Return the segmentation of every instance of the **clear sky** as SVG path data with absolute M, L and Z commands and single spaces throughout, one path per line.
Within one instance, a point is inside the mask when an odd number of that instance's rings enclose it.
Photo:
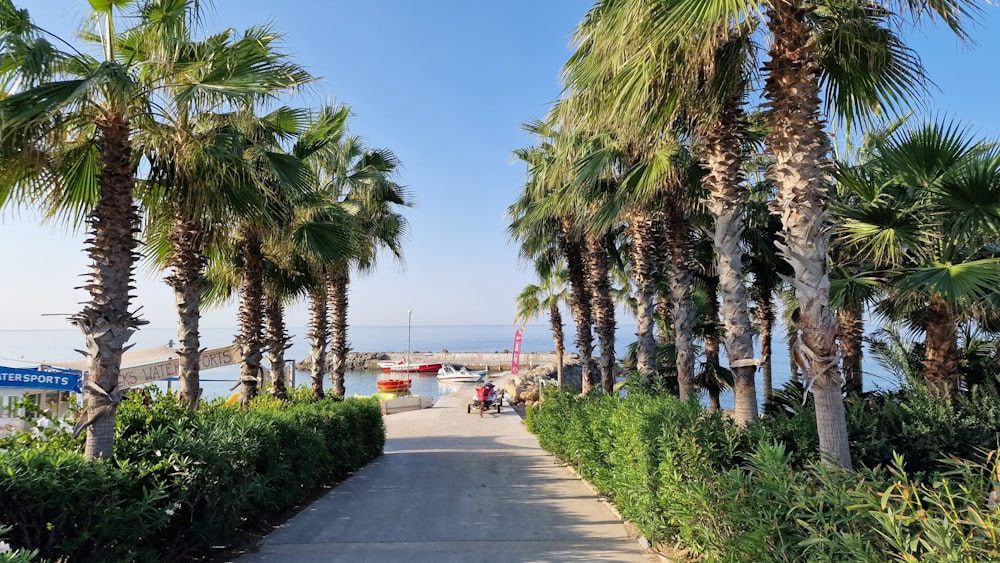
M 405 247 L 405 267 L 384 258 L 377 272 L 352 283 L 350 323 L 364 326 L 405 325 L 411 309 L 413 325 L 512 324 L 515 297 L 534 277 L 517 260 L 517 248 L 506 239 L 505 209 L 518 195 L 525 170 L 510 159 L 511 151 L 530 142 L 518 125 L 543 116 L 560 92 L 559 71 L 570 53 L 570 33 L 592 3 L 584 0 L 284 0 L 215 0 L 206 28 L 213 32 L 228 27 L 239 29 L 268 21 L 285 34 L 286 47 L 298 62 L 323 79 L 308 95 L 289 102 L 305 106 L 335 99 L 353 106 L 352 130 L 374 146 L 392 149 L 404 164 L 400 179 L 413 193 L 418 206 L 404 211 L 412 229 Z M 0 222 L 0 330 L 69 327 L 61 314 L 77 313 L 87 294 L 75 288 L 88 270 L 81 237 L 39 224 L 35 216 L 6 211 Z M 909 44 L 917 49 L 937 86 L 928 101 L 930 112 L 970 122 L 982 136 L 1000 137 L 1000 115 L 996 107 L 1000 50 L 1000 8 L 986 5 L 987 13 L 971 34 L 978 45 L 964 46 L 939 27 L 913 31 Z M 19 7 L 27 8 L 41 26 L 68 38 L 86 12 L 87 0 L 14 0 Z M 140 271 L 135 303 L 154 328 L 174 327 L 173 293 L 155 276 Z M 235 307 L 204 313 L 205 327 L 235 327 Z M 308 319 L 304 305 L 291 310 L 289 324 L 302 327 Z

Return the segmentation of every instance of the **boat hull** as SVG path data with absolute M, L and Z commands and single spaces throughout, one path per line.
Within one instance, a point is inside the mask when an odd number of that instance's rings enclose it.
M 442 367 L 442 363 L 429 363 L 425 364 L 400 364 L 382 368 L 383 371 L 396 372 L 409 372 L 411 373 L 436 372 Z
M 383 380 L 377 380 L 376 385 L 379 392 L 388 392 L 408 390 L 411 389 L 412 381 L 408 379 L 387 379 Z

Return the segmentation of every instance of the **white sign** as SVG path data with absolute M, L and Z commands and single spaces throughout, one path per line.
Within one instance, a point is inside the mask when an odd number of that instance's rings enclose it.
M 126 388 L 138 386 L 177 376 L 179 369 L 179 359 L 175 358 L 168 360 L 121 369 L 119 383 L 119 388 Z M 240 359 L 236 345 L 207 350 L 201 353 L 199 361 L 200 370 L 204 370 L 236 364 Z

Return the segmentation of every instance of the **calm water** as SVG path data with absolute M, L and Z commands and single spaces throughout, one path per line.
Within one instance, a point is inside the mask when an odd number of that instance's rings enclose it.
M 375 327 L 350 327 L 349 344 L 354 351 L 406 353 L 408 341 L 411 352 L 504 352 L 512 349 L 515 327 L 508 325 L 476 325 L 472 326 L 411 326 Z M 83 339 L 76 329 L 61 330 L 0 331 L 0 365 L 19 367 L 82 357 L 73 350 L 83 348 Z M 234 391 L 229 390 L 239 379 L 239 366 L 229 366 L 202 372 L 204 398 L 229 397 Z M 412 374 L 412 393 L 435 398 L 463 389 L 471 390 L 474 384 L 462 383 L 439 384 L 433 374 L 425 375 Z M 549 352 L 555 349 L 548 325 L 527 325 L 522 342 L 522 352 Z M 144 328 L 136 333 L 131 341 L 137 350 L 167 343 L 176 339 L 174 328 Z M 789 362 L 781 334 L 774 337 L 773 379 L 776 388 L 790 378 Z M 362 371 L 347 373 L 346 386 L 348 395 L 374 393 L 378 372 Z M 202 329 L 202 346 L 208 348 L 222 347 L 232 342 L 236 329 Z M 866 388 L 895 387 L 895 380 L 883 372 L 872 361 L 866 360 Z M 305 328 L 292 328 L 293 345 L 286 353 L 286 359 L 302 360 L 309 354 Z M 622 354 L 627 344 L 634 341 L 635 325 L 623 325 L 618 328 L 617 351 Z M 566 325 L 567 348 L 574 351 L 572 326 Z M 732 393 L 726 393 L 722 398 L 723 408 L 732 408 Z M 309 373 L 298 372 L 296 384 L 308 384 Z M 762 400 L 763 392 L 758 372 L 758 397 Z M 330 386 L 328 377 L 324 385 Z

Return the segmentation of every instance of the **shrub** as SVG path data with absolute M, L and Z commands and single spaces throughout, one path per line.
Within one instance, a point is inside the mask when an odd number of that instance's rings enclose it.
M 43 449 L 12 448 L 0 453 L 0 511 L 6 523 L 13 525 L 10 536 L 12 545 L 37 551 L 42 558 L 67 558 L 73 561 L 117 561 L 154 559 L 151 553 L 140 547 L 162 531 L 168 519 L 160 508 L 165 495 L 163 488 L 158 486 L 144 487 L 132 482 L 129 475 L 118 470 L 107 462 L 88 462 L 78 453 Z
M 909 464 L 897 455 L 889 468 L 860 469 L 856 474 L 810 464 L 804 451 L 794 451 L 772 437 L 782 433 L 793 438 L 800 449 L 806 444 L 807 408 L 796 402 L 798 412 L 775 415 L 743 432 L 717 414 L 709 415 L 696 404 L 635 393 L 625 399 L 603 396 L 579 397 L 556 391 L 547 393 L 542 406 L 528 412 L 529 429 L 537 433 L 543 447 L 559 448 L 555 454 L 573 463 L 613 501 L 621 513 L 654 542 L 682 547 L 674 556 L 709 561 L 1000 561 L 1000 533 L 997 529 L 1000 473 L 996 452 L 975 452 L 975 460 L 921 460 L 918 465 L 935 468 L 933 473 L 913 475 L 903 469 Z M 952 412 L 936 403 L 906 402 L 906 395 L 888 394 L 857 399 L 848 409 L 853 424 L 894 419 L 903 436 L 919 427 L 952 427 L 953 448 L 967 448 L 982 437 L 996 410 L 980 401 L 978 409 L 960 404 Z M 885 446 L 901 440 L 900 435 L 852 434 L 852 438 L 871 445 L 866 455 L 879 456 Z M 930 437 L 909 447 L 924 452 L 942 440 Z M 911 420 L 901 416 L 905 412 L 917 413 Z
M 242 530 L 262 524 L 380 455 L 384 446 L 384 425 L 376 402 L 369 400 L 294 400 L 285 404 L 266 396 L 254 401 L 248 411 L 215 400 L 198 411 L 189 411 L 175 397 L 155 392 L 151 395 L 134 394 L 118 407 L 115 460 L 87 463 L 77 452 L 55 449 L 53 442 L 7 443 L 8 449 L 0 454 L 0 514 L 13 525 L 11 541 L 18 546 L 38 550 L 42 557 L 77 561 L 178 560 L 215 545 L 226 545 Z

